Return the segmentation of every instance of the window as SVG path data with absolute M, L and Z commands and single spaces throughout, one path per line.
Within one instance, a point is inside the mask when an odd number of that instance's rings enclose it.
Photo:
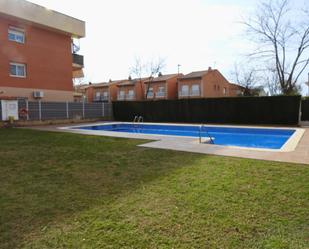
M 120 90 L 118 94 L 118 100 L 122 100 L 125 99 L 125 91 L 124 90 Z
M 10 63 L 10 76 L 17 77 L 25 78 L 26 76 L 26 66 L 25 64 L 15 63 Z
M 14 41 L 20 43 L 24 43 L 25 41 L 25 34 L 23 30 L 18 28 L 13 27 L 9 27 L 8 32 L 8 38 L 10 41 Z
M 100 98 L 101 94 L 100 92 L 96 92 L 96 97 L 99 98 Z
M 134 90 L 130 89 L 128 92 L 127 97 L 129 99 L 133 99 L 134 97 Z
M 180 96 L 188 96 L 189 94 L 189 86 L 187 85 L 182 85 L 181 88 Z
M 223 94 L 226 95 L 227 95 L 227 88 L 225 86 L 223 89 Z
M 103 92 L 103 96 L 107 98 L 108 97 L 108 93 L 109 92 L 105 91 Z
M 153 91 L 153 87 L 151 87 L 148 89 L 148 93 L 146 88 L 147 99 L 148 98 L 152 98 L 154 95 Z
M 158 87 L 158 89 L 156 95 L 158 97 L 164 97 L 165 95 L 165 87 L 163 86 L 162 86 Z
M 199 96 L 200 94 L 200 90 L 199 85 L 195 84 L 191 86 L 191 95 L 194 96 Z

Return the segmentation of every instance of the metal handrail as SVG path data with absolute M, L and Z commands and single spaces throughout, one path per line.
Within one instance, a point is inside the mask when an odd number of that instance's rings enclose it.
M 141 116 L 139 116 L 137 122 L 139 123 L 144 122 L 143 119 L 143 117 Z
M 203 124 L 199 126 L 199 143 L 202 143 L 202 132 L 204 127 L 205 129 L 205 124 L 204 126 Z M 205 130 L 206 133 L 210 140 L 211 144 L 214 144 L 214 142 L 212 138 L 207 130 Z
M 136 115 L 133 120 L 133 127 L 135 127 L 135 125 L 138 120 L 138 116 Z

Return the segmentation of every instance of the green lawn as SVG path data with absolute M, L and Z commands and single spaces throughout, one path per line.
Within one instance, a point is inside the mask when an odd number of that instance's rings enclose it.
M 16 129 L 1 129 L 0 137 L 0 248 L 141 248 L 309 248 L 309 166 L 222 157 L 144 148 L 135 146 L 146 141 L 103 137 L 97 137 Z

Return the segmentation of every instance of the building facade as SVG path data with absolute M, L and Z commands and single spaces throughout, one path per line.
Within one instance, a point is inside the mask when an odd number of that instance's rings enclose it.
M 55 101 L 73 101 L 74 97 L 73 84 L 73 77 L 78 77 L 82 76 L 83 60 L 83 56 L 77 54 L 72 47 L 72 40 L 85 37 L 85 23 L 81 21 L 55 11 L 49 10 L 41 6 L 22 0 L 0 0 L 0 98 L 8 97 L 23 98 L 30 100 Z
M 187 98 L 199 98 L 220 97 L 236 97 L 238 92 L 234 90 L 235 86 L 231 86 L 230 82 L 216 69 L 209 68 L 209 70 L 192 72 L 188 74 L 184 75 L 179 78 L 178 85 L 178 99 Z
M 145 99 L 150 100 L 174 99 L 177 99 L 177 90 L 178 78 L 183 75 L 174 74 L 170 74 L 164 75 L 160 74 L 159 76 L 144 82 Z

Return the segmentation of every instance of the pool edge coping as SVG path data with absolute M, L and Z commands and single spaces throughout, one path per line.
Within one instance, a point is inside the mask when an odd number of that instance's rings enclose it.
M 255 148 L 249 147 L 232 146 L 224 145 L 213 145 L 226 148 L 246 150 L 253 151 L 276 152 L 291 152 L 295 150 L 305 132 L 305 129 L 297 127 L 277 127 L 261 126 L 235 125 L 210 125 L 204 124 L 204 126 L 232 127 L 235 128 L 246 128 L 265 129 L 269 129 L 288 130 L 293 129 L 295 131 L 283 145 L 280 149 Z M 196 144 L 197 140 L 196 137 L 180 136 L 165 135 L 155 134 L 143 134 L 123 132 L 104 131 L 84 130 L 75 128 L 81 127 L 81 125 L 73 125 L 75 126 L 58 127 L 56 129 L 73 131 L 78 134 L 97 135 L 113 137 L 118 137 L 135 139 L 139 139 L 154 140 L 154 141 L 161 140 L 166 140 L 169 138 L 187 138 L 188 140 L 192 139 L 191 143 Z M 94 124 L 82 124 L 83 127 L 91 126 L 121 124 L 132 124 L 132 122 L 99 122 Z M 173 125 L 182 126 L 202 126 L 198 124 L 188 124 L 166 123 L 162 123 L 144 122 L 141 124 L 158 125 L 166 125 L 175 126 Z M 210 144 L 205 143 L 200 144 L 203 145 Z

